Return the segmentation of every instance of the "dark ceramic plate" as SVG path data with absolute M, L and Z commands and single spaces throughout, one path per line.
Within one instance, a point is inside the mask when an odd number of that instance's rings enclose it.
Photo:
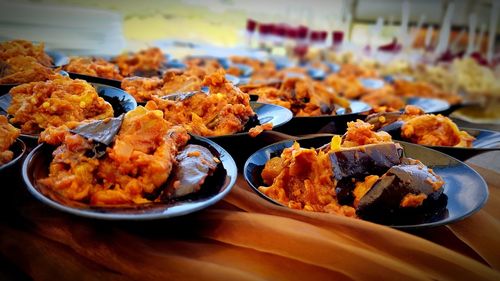
M 358 78 L 359 81 L 365 89 L 372 90 L 376 90 L 381 88 L 385 85 L 384 81 L 380 79 L 370 78 Z
M 407 157 L 418 159 L 443 178 L 445 182 L 444 189 L 444 194 L 448 199 L 440 207 L 429 211 L 413 214 L 411 216 L 403 217 L 391 222 L 383 223 L 389 226 L 400 229 L 419 229 L 444 225 L 464 219 L 480 209 L 486 202 L 488 195 L 488 188 L 482 177 L 474 170 L 462 162 L 440 152 L 410 143 L 400 142 L 403 147 Z M 244 176 L 247 182 L 254 190 L 258 194 L 264 198 L 276 204 L 282 205 L 258 191 L 258 187 L 262 185 L 262 180 L 260 174 L 266 162 L 272 157 L 280 155 L 281 151 L 285 148 L 289 147 L 293 144 L 294 140 L 286 140 L 263 148 L 251 155 L 246 162 L 243 170 Z M 302 147 L 319 147 L 331 141 L 331 136 L 315 136 L 317 137 L 303 138 L 298 140 Z
M 432 114 L 443 114 L 448 113 L 448 112 L 450 108 L 450 104 L 446 101 L 439 99 L 430 98 L 416 97 L 410 97 L 406 99 L 406 104 L 408 105 L 412 105 L 417 106 L 423 109 L 425 113 Z
M 215 143 L 209 140 L 197 137 L 193 137 L 188 143 L 198 144 L 208 148 L 214 155 L 218 156 L 221 161 L 214 175 L 206 179 L 205 183 L 200 192 L 186 196 L 170 202 L 114 207 L 93 207 L 80 203 L 76 203 L 70 200 L 63 198 L 57 194 L 48 190 L 37 184 L 37 180 L 47 176 L 52 152 L 55 148 L 44 143 L 38 146 L 27 156 L 22 168 L 23 178 L 29 192 L 36 198 L 42 202 L 58 210 L 79 216 L 107 220 L 147 220 L 162 219 L 180 216 L 200 210 L 210 206 L 219 201 L 229 193 L 235 182 L 237 177 L 237 169 L 233 159 L 225 150 Z
M 59 67 L 64 65 L 68 63 L 69 62 L 69 58 L 63 53 L 59 51 L 53 50 L 46 50 L 45 52 L 52 58 L 54 67 Z
M 0 165 L 0 174 L 14 166 L 22 157 L 24 154 L 26 150 L 26 146 L 24 142 L 21 139 L 17 138 L 14 143 L 13 143 L 9 149 L 10 150 L 14 153 L 13 159 L 3 165 Z
M 240 64 L 232 63 L 231 66 L 235 66 L 235 67 L 239 68 L 241 73 L 239 77 L 244 77 L 242 78 L 250 77 L 253 73 L 253 68 L 250 66 L 244 64 Z
M 91 83 L 97 91 L 98 95 L 112 105 L 114 112 L 115 117 L 132 110 L 136 108 L 137 104 L 135 100 L 131 95 L 124 91 L 118 88 L 113 87 L 106 85 L 95 83 Z M 11 99 L 11 94 L 6 94 L 0 97 L 0 114 L 7 115 L 7 109 L 10 105 Z M 38 139 L 38 134 L 21 134 L 21 136 L 26 138 L 33 139 Z
M 262 124 L 269 123 L 273 124 L 273 129 L 281 126 L 291 120 L 293 115 L 291 111 L 281 106 L 251 101 L 250 105 L 253 110 L 257 115 L 258 123 Z M 230 138 L 240 136 L 244 136 L 248 135 L 248 131 L 237 133 L 236 134 L 219 136 L 209 137 L 207 138 L 217 141 L 222 138 Z
M 58 51 L 52 50 L 46 50 L 45 52 L 52 58 L 53 62 L 53 67 L 51 68 L 56 68 L 64 65 L 68 63 L 68 57 L 62 53 Z M 21 84 L 1 84 L 0 87 L 0 95 L 2 95 L 8 93 L 10 89 L 16 86 L 20 85 Z
M 118 88 L 121 88 L 121 81 L 112 79 L 104 78 L 76 73 L 72 72 L 67 72 L 72 79 L 81 79 L 86 81 L 90 83 L 97 83 L 105 85 L 107 85 Z
M 365 114 L 369 112 L 372 108 L 367 104 L 360 101 L 350 101 L 351 105 L 351 112 L 346 112 L 346 108 L 337 108 L 337 115 L 307 116 L 299 117 L 295 117 L 289 122 L 285 126 L 281 127 L 278 131 L 293 135 L 299 135 L 317 133 L 319 132 L 324 133 L 343 133 L 347 127 L 346 123 L 358 119 L 365 119 Z
M 488 130 L 468 128 L 458 128 L 461 130 L 465 131 L 477 139 L 473 143 L 473 147 L 471 148 L 458 147 L 440 146 L 425 146 L 433 149 L 440 151 L 458 159 L 463 161 L 476 155 L 487 152 L 498 150 L 500 150 L 500 132 L 497 132 Z M 400 136 L 394 136 L 394 139 L 400 139 Z

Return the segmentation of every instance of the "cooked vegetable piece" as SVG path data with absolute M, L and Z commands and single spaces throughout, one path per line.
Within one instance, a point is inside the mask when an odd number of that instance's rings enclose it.
M 163 196 L 170 198 L 180 197 L 200 190 L 205 180 L 208 176 L 212 175 L 218 165 L 211 152 L 205 147 L 198 145 L 190 144 L 185 147 L 176 157 L 177 164 L 174 169 L 172 177 L 169 181 L 168 187 L 164 191 Z

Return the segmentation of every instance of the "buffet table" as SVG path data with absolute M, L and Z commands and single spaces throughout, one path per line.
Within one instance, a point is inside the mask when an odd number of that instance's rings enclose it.
M 485 207 L 465 220 L 451 225 L 411 232 L 404 232 L 368 222 L 328 214 L 299 211 L 277 206 L 261 198 L 250 189 L 241 175 L 233 189 L 224 200 L 204 210 L 188 215 L 166 220 L 131 222 L 101 221 L 82 218 L 62 213 L 40 203 L 30 196 L 23 185 L 19 169 L 1 177 L 4 198 L 1 207 L 0 240 L 0 279 L 5 280 L 254 280 L 436 280 L 500 280 L 500 193 L 498 161 L 500 153 L 492 152 L 471 158 L 468 163 L 481 174 L 489 185 L 490 196 Z

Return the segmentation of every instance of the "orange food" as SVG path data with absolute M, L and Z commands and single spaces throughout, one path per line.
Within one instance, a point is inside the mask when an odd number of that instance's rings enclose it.
M 374 125 L 358 120 L 354 122 L 348 122 L 348 127 L 347 132 L 344 137 L 342 145 L 344 147 L 353 147 L 362 145 L 392 142 L 392 138 L 388 133 L 383 131 L 379 132 L 374 132 L 373 129 Z
M 181 93 L 201 90 L 202 80 L 196 76 L 193 75 L 188 72 L 167 71 L 164 75 L 162 80 L 157 77 L 148 78 L 136 77 L 125 78 L 122 82 L 121 87 L 128 92 L 139 102 L 145 102 L 152 99 L 154 97 L 161 97 L 176 93 Z
M 37 45 L 25 40 L 13 40 L 0 43 L 0 61 L 7 61 L 8 59 L 21 56 L 22 57 L 30 57 L 40 64 L 46 67 L 51 67 L 53 63 L 51 57 L 45 53 L 44 49 L 45 47 L 43 42 Z
M 333 177 L 328 154 L 321 151 L 318 152 L 313 149 L 302 149 L 296 142 L 292 147 L 284 150 L 281 156 L 283 163 L 278 164 L 279 168 L 283 167 L 277 176 L 274 177 L 272 184 L 268 187 L 260 186 L 259 190 L 268 196 L 291 208 L 296 209 L 319 212 L 334 213 L 350 217 L 356 217 L 355 209 L 349 206 L 341 206 L 336 199 Z M 268 171 L 272 164 L 266 165 L 262 174 L 270 174 L 275 175 L 277 171 Z M 268 183 L 270 178 L 266 176 Z
M 464 131 L 460 131 L 455 123 L 447 117 L 439 115 L 426 114 L 406 119 L 401 129 L 401 136 L 406 139 L 410 140 L 411 142 L 424 145 L 443 146 L 466 147 L 472 147 L 472 142 L 476 139 Z
M 65 71 L 86 75 L 104 78 L 108 79 L 121 80 L 123 79 L 123 76 L 121 75 L 117 66 L 101 58 L 72 57 L 69 62 L 64 68 Z
M 160 71 L 163 65 L 166 61 L 165 55 L 163 53 L 158 47 L 152 47 L 147 49 L 139 51 L 140 52 L 129 54 L 123 54 L 114 58 L 113 62 L 119 67 L 120 73 L 123 77 L 127 77 L 136 75 L 141 72 L 143 73 L 154 72 Z
M 27 56 L 16 56 L 0 62 L 0 84 L 19 84 L 38 81 L 44 81 L 50 78 L 54 74 L 53 70 L 39 63 L 35 58 Z
M 291 110 L 294 116 L 307 116 L 336 115 L 334 108 L 336 104 L 345 108 L 349 108 L 349 101 L 335 94 L 333 90 L 316 81 L 306 77 L 289 77 L 284 79 L 279 88 L 272 86 L 250 86 L 241 87 L 247 89 L 248 94 L 258 95 L 258 102 L 264 102 L 271 103 L 285 107 Z
M 162 112 L 157 110 L 149 110 L 139 107 L 125 115 L 121 128 L 115 139 L 114 144 L 106 149 L 106 155 L 102 158 L 88 157 L 88 151 L 92 149 L 92 142 L 78 135 L 74 135 L 65 130 L 63 139 L 46 134 L 40 139 L 44 141 L 50 139 L 54 140 L 59 139 L 60 143 L 52 143 L 59 146 L 53 153 L 53 160 L 50 165 L 50 172 L 48 177 L 40 180 L 39 183 L 66 198 L 93 205 L 113 205 L 138 204 L 150 202 L 147 196 L 154 193 L 167 181 L 175 161 L 175 156 L 179 148 L 185 145 L 190 136 L 180 127 L 172 127 L 163 118 Z M 55 129 L 54 133 L 61 133 Z
M 113 110 L 110 104 L 99 97 L 94 87 L 85 81 L 78 79 L 74 80 L 67 77 L 57 76 L 52 80 L 42 82 L 34 82 L 17 86 L 11 89 L 12 101 L 7 112 L 13 116 L 10 121 L 14 124 L 20 127 L 23 133 L 37 133 L 50 126 L 60 126 L 71 121 L 82 121 L 88 119 L 102 119 L 113 116 Z
M 10 124 L 5 116 L 0 115 L 0 165 L 5 164 L 13 159 L 14 153 L 11 151 L 9 149 L 15 141 L 20 134 L 20 130 L 14 127 Z
M 225 79 L 224 71 L 219 71 L 205 77 L 203 85 L 209 87 L 209 94 L 201 93 L 197 93 L 178 101 L 166 100 L 155 98 L 147 103 L 146 107 L 150 109 L 161 109 L 164 113 L 164 118 L 172 124 L 180 124 L 188 131 L 195 134 L 203 136 L 214 136 L 230 134 L 242 131 L 245 125 L 251 117 L 255 114 L 250 106 L 249 96 L 241 91 Z
M 272 130 L 273 126 L 272 127 L 272 123 L 265 123 L 267 124 L 259 125 L 254 127 L 249 130 L 249 134 L 251 137 L 255 137 L 261 133 L 266 130 Z

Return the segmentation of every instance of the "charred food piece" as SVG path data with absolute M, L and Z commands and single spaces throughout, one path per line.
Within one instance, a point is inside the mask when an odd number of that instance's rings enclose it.
M 407 158 L 402 160 L 402 163 L 391 168 L 386 172 L 360 200 L 356 210 L 360 213 L 373 212 L 375 211 L 392 213 L 401 208 L 410 207 L 417 207 L 421 205 L 424 200 L 430 199 L 435 200 L 439 198 L 443 191 L 443 187 L 444 181 L 430 169 L 417 160 Z
M 205 147 L 199 145 L 189 144 L 175 157 L 178 163 L 175 168 L 162 197 L 164 199 L 180 197 L 199 191 L 204 182 L 207 177 L 212 175 L 217 168 L 218 162 L 212 153 Z
M 382 175 L 391 167 L 400 163 L 403 150 L 399 144 L 393 143 L 382 143 L 380 144 L 372 144 L 354 147 L 333 152 L 330 152 L 330 159 L 335 179 L 339 181 L 345 178 L 363 178 L 369 175 Z

